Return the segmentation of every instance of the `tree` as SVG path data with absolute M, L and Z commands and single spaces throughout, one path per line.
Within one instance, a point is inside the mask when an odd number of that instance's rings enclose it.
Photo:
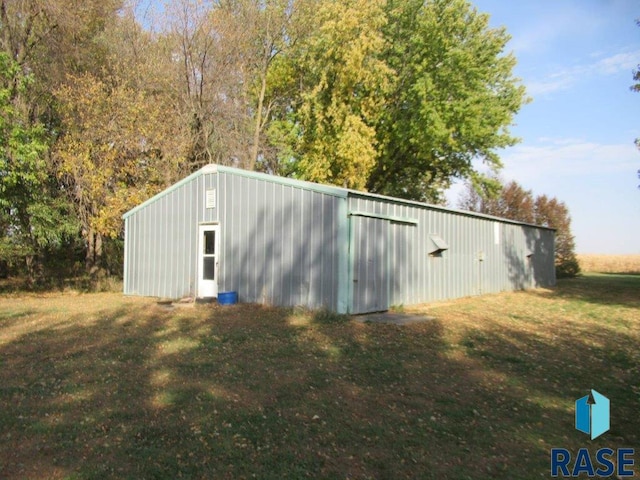
M 230 22 L 223 2 L 208 3 L 197 0 L 175 0 L 166 7 L 165 24 L 161 26 L 161 41 L 164 45 L 164 69 L 170 77 L 170 94 L 174 103 L 172 111 L 186 128 L 189 146 L 186 171 L 193 171 L 207 163 L 231 164 L 241 166 L 248 166 L 252 139 L 252 117 L 246 96 L 247 85 L 252 82 L 251 70 L 246 68 L 243 48 L 239 48 L 238 37 L 239 22 Z
M 480 195 L 470 182 L 465 185 L 465 189 L 461 195 L 458 206 L 465 210 L 475 211 L 499 217 L 507 218 L 527 223 L 534 223 L 534 199 L 531 190 L 524 190 L 516 181 L 511 181 L 505 184 L 498 178 L 494 177 L 495 181 L 500 183 L 499 191 L 495 194 L 484 192 Z
M 305 0 L 274 0 L 267 2 L 256 0 L 228 0 L 222 3 L 216 13 L 226 26 L 225 35 L 221 40 L 224 44 L 224 50 L 238 50 L 242 59 L 241 70 L 246 78 L 243 97 L 247 104 L 247 109 L 252 115 L 252 136 L 249 156 L 245 168 L 252 171 L 256 168 L 263 150 L 263 134 L 269 122 L 271 113 L 278 99 L 268 94 L 268 85 L 271 69 L 277 57 L 287 54 L 290 48 L 298 38 L 301 23 L 298 18 Z
M 545 226 L 556 229 L 555 242 L 555 257 L 556 273 L 558 277 L 575 277 L 580 271 L 579 263 L 575 254 L 575 244 L 574 237 L 571 232 L 571 220 L 568 209 L 564 203 L 559 201 L 555 198 L 549 198 L 545 195 L 535 198 L 534 213 L 534 222 L 539 225 Z
M 123 0 L 0 0 L 0 46 L 20 67 L 29 66 L 38 77 L 46 71 L 49 80 L 60 80 L 69 69 L 87 69 L 90 65 L 94 67 L 103 61 L 103 57 L 98 53 L 100 48 L 93 42 L 97 33 L 103 30 L 123 4 Z M 90 50 L 93 55 L 87 55 Z
M 313 13 L 316 24 L 312 34 L 298 44 L 290 65 L 280 68 L 299 88 L 281 127 L 297 134 L 291 137 L 292 169 L 296 176 L 307 180 L 334 184 L 362 190 L 376 161 L 377 154 L 376 125 L 383 110 L 386 96 L 393 80 L 393 72 L 379 57 L 385 42 L 381 29 L 386 20 L 382 1 L 351 0 L 346 2 L 327 0 L 321 3 Z
M 101 81 L 107 89 L 126 90 L 131 93 L 135 92 L 143 112 L 150 112 L 146 120 L 150 123 L 156 122 L 157 133 L 153 133 L 158 148 L 162 151 L 161 175 L 163 184 L 167 187 L 191 172 L 192 166 L 186 165 L 189 156 L 193 154 L 192 133 L 188 119 L 175 80 L 175 57 L 171 57 L 171 49 L 175 47 L 165 35 L 154 33 L 142 27 L 138 22 L 132 9 L 127 8 L 122 10 L 117 19 L 109 29 L 101 34 L 98 41 L 104 45 L 107 51 L 105 64 L 101 71 L 93 73 L 94 78 Z M 135 137 L 139 124 L 126 124 L 135 129 L 128 134 Z M 160 111 L 164 115 L 159 119 Z M 75 81 L 77 77 L 70 78 Z
M 12 79 L 7 103 L 2 102 L 4 122 L 3 128 L 4 166 L 8 172 L 4 176 L 3 203 L 9 218 L 3 239 L 4 251 L 11 256 L 25 259 L 29 278 L 32 283 L 44 273 L 43 269 L 51 258 L 65 257 L 79 239 L 80 223 L 74 209 L 57 177 L 51 160 L 50 149 L 57 137 L 66 127 L 59 117 L 53 92 L 65 82 L 69 73 L 101 70 L 105 67 L 107 46 L 97 38 L 116 17 L 122 0 L 88 0 L 84 1 L 38 0 L 24 0 L 16 1 L 0 0 L 0 50 L 3 56 L 3 67 L 10 65 Z
M 23 75 L 20 66 L 5 53 L 1 51 L 0 59 L 0 260 L 11 263 L 19 259 L 25 261 L 29 282 L 35 282 L 41 272 L 41 254 L 46 248 L 61 244 L 67 236 L 73 236 L 77 231 L 77 223 L 70 213 L 69 205 L 58 194 L 55 184 L 48 175 L 46 156 L 48 149 L 49 138 L 43 124 L 31 122 L 19 104 L 29 87 L 33 77 Z
M 55 146 L 53 152 L 57 175 L 75 208 L 75 212 L 82 226 L 82 234 L 87 244 L 86 261 L 87 270 L 94 275 L 99 273 L 102 267 L 103 237 L 117 237 L 122 231 L 121 214 L 148 198 L 164 186 L 164 169 L 171 169 L 165 154 L 167 139 L 171 139 L 172 133 L 165 123 L 166 112 L 162 104 L 142 91 L 136 91 L 114 79 L 110 84 L 89 74 L 69 77 L 67 84 L 55 91 L 65 129 Z
M 379 154 L 375 168 L 367 182 L 368 189 L 375 192 L 419 200 L 438 201 L 453 177 L 481 180 L 471 162 L 477 158 L 495 169 L 502 167 L 495 150 L 515 144 L 517 139 L 509 134 L 508 126 L 525 100 L 524 88 L 512 75 L 515 59 L 512 54 L 503 54 L 509 37 L 503 28 L 489 29 L 489 15 L 479 13 L 465 0 L 389 0 L 386 9 L 389 20 L 384 29 L 386 39 L 383 57 L 398 77 L 393 90 L 386 98 L 384 113 L 376 125 Z
M 466 185 L 459 200 L 459 207 L 463 209 L 476 212 L 543 226 L 556 229 L 555 242 L 555 254 L 556 276 L 561 277 L 574 277 L 581 271 L 575 253 L 575 244 L 571 229 L 571 220 L 567 206 L 555 198 L 550 198 L 545 195 L 534 197 L 530 190 L 524 190 L 515 180 L 502 185 L 497 195 L 488 195 L 483 191 L 478 192 L 469 181 Z
M 42 123 L 47 130 L 52 130 L 58 127 L 54 104 L 51 92 L 64 82 L 68 73 L 76 73 L 101 70 L 105 63 L 105 44 L 95 41 L 102 31 L 113 21 L 124 0 L 0 0 L 0 50 L 6 53 L 18 66 L 23 74 L 31 78 L 29 95 L 20 97 L 20 107 L 31 123 Z
M 479 158 L 497 170 L 501 166 L 496 150 L 514 144 L 517 140 L 507 132 L 514 115 L 525 100 L 524 88 L 511 74 L 516 59 L 503 51 L 509 38 L 504 29 L 489 29 L 487 15 L 480 14 L 465 0 L 395 0 L 370 2 L 325 0 L 317 3 L 310 17 L 299 17 L 296 22 L 309 24 L 311 32 L 272 64 L 273 75 L 267 83 L 267 91 L 291 92 L 286 107 L 277 112 L 266 129 L 269 142 L 280 152 L 278 170 L 309 180 L 330 183 L 418 200 L 440 201 L 443 191 L 455 177 L 471 179 L 478 185 L 487 181 L 474 168 L 472 161 Z

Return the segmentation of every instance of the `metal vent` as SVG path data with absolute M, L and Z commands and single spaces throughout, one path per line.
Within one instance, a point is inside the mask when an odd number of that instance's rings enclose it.
M 448 243 L 438 235 L 432 233 L 429 237 L 433 245 L 430 248 L 429 254 L 439 254 L 444 251 L 449 249 Z

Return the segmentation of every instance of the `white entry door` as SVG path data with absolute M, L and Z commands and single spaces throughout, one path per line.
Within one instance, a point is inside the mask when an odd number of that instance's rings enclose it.
M 199 225 L 199 232 L 198 261 L 198 283 L 197 296 L 200 298 L 210 298 L 217 297 L 218 293 L 218 284 L 217 280 L 218 268 L 219 244 L 219 225 Z

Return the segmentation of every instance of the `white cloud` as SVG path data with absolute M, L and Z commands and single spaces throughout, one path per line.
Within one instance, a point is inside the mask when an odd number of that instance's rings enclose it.
M 640 49 L 631 51 L 616 53 L 609 56 L 590 63 L 577 65 L 559 70 L 540 79 L 526 82 L 527 90 L 529 95 L 536 96 L 549 94 L 558 91 L 567 90 L 582 79 L 595 76 L 601 76 L 614 75 L 621 72 L 630 72 L 640 64 Z
M 640 156 L 637 149 L 631 142 L 623 144 L 601 144 L 573 139 L 550 139 L 537 145 L 522 145 L 514 147 L 501 156 L 504 164 L 503 176 L 521 181 L 533 181 L 550 177 L 566 176 L 577 177 L 588 175 L 611 173 L 627 171 L 633 174 L 640 164 Z
M 538 139 L 538 143 L 557 145 L 567 145 L 584 143 L 584 140 L 581 138 L 570 138 L 548 137 L 541 137 Z
M 527 82 L 526 85 L 527 93 L 534 97 L 549 94 L 554 92 L 569 89 L 574 84 L 575 80 L 574 75 L 564 74 L 558 74 L 552 75 L 542 80 Z
M 624 52 L 613 55 L 600 60 L 593 65 L 593 71 L 600 74 L 607 75 L 615 74 L 621 71 L 628 71 L 637 67 L 640 62 L 640 50 L 637 50 L 629 52 Z
M 625 173 L 632 182 L 640 165 L 640 153 L 633 143 L 617 144 L 601 144 L 574 138 L 551 138 L 547 137 L 539 139 L 538 145 L 517 145 L 500 154 L 504 166 L 499 175 L 506 181 L 515 180 L 526 188 L 531 188 L 537 193 L 547 193 L 545 186 L 551 178 L 558 182 L 565 177 L 567 185 L 581 182 L 581 178 L 588 178 L 589 182 L 608 174 Z M 457 182 L 446 194 L 451 205 L 455 205 L 463 188 L 461 182 Z M 478 170 L 489 174 L 489 170 L 480 162 L 475 162 L 474 167 Z

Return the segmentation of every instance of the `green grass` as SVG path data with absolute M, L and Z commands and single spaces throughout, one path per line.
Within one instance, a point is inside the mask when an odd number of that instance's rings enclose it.
M 468 478 L 549 478 L 549 449 L 640 447 L 640 276 L 590 275 L 561 282 L 556 289 L 491 295 L 420 307 L 403 307 L 408 313 L 425 312 L 436 320 L 404 326 L 358 323 L 330 313 L 247 305 L 167 310 L 146 299 L 125 298 L 117 294 L 16 294 L 0 296 L 0 479 L 199 478 Z M 593 441 L 573 428 L 573 402 L 593 388 L 611 398 L 611 431 Z

